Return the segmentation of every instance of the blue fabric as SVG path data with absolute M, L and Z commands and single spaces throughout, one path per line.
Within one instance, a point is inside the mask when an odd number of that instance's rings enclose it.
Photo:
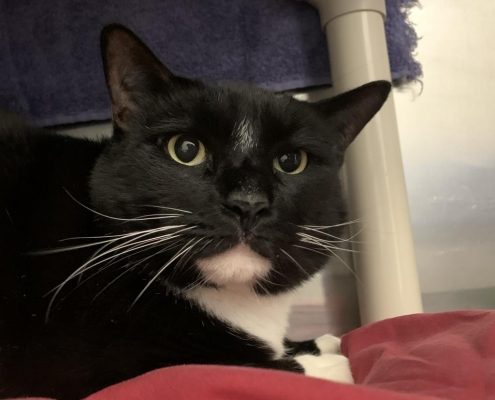
M 109 102 L 104 82 L 99 51 L 99 32 L 106 23 L 119 22 L 134 30 L 176 74 L 213 81 L 242 81 L 254 83 L 274 90 L 285 90 L 330 83 L 326 44 L 316 10 L 304 2 L 289 0 L 169 0 L 0 0 L 0 107 L 23 114 L 39 125 L 53 125 L 106 119 L 110 117 Z M 422 71 L 412 55 L 417 37 L 407 23 L 407 8 L 413 4 L 414 0 L 388 0 L 387 5 L 388 10 L 387 31 L 392 73 L 395 80 L 407 82 L 420 76 Z

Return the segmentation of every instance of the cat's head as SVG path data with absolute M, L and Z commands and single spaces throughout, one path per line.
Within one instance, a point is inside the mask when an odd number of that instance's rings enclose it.
M 313 104 L 298 101 L 290 97 L 247 86 L 215 86 L 177 76 L 164 66 L 136 36 L 121 26 L 113 25 L 103 29 L 102 50 L 106 78 L 112 102 L 114 135 L 94 169 L 91 182 L 92 205 L 101 213 L 120 219 L 105 219 L 107 229 L 130 234 L 118 243 L 136 265 L 136 270 L 145 272 L 148 276 L 182 289 L 197 285 L 251 284 L 259 293 L 274 293 L 295 287 L 319 270 L 335 247 L 341 244 L 341 224 L 346 222 L 338 174 L 346 148 L 382 105 L 390 90 L 390 83 L 383 81 L 373 82 L 334 98 Z

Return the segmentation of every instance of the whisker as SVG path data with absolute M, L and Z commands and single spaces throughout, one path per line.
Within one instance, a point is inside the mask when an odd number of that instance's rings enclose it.
M 335 235 L 324 232 L 322 232 L 314 228 L 305 227 L 301 227 L 305 230 L 316 232 L 327 237 L 329 237 L 333 239 L 339 239 L 334 241 L 337 243 L 344 242 L 347 240 L 345 239 Z
M 185 291 L 191 291 L 205 284 L 210 282 L 210 280 L 206 277 L 204 277 L 200 275 L 193 283 L 189 285 L 184 288 Z M 214 239 L 210 239 L 209 241 L 194 253 L 195 254 L 203 250 L 203 249 L 214 241 Z M 217 248 L 218 246 L 224 239 L 220 239 L 215 245 L 214 248 Z M 186 268 L 191 268 L 187 266 L 186 264 Z
M 182 213 L 192 214 L 192 212 L 190 211 L 177 208 L 161 206 L 153 205 L 140 205 L 143 207 L 148 207 L 152 208 L 165 209 L 175 211 L 184 212 Z
M 131 271 L 136 268 L 133 266 L 129 267 L 130 263 L 123 268 L 125 268 L 123 272 L 118 275 L 113 279 L 99 291 L 96 294 L 93 298 L 91 302 L 92 303 L 107 290 L 110 286 L 127 273 Z
M 224 239 L 222 239 L 224 238 L 220 239 L 214 247 L 216 249 L 223 243 Z
M 258 287 L 264 291 L 265 295 L 269 295 L 270 293 L 268 289 L 264 286 L 262 282 L 258 281 L 257 282 L 257 287 Z M 253 294 L 254 292 L 257 298 L 256 292 L 253 289 Z M 266 280 L 269 284 L 270 282 Z M 265 281 L 264 279 L 263 281 Z
M 120 274 L 115 278 L 111 280 L 108 284 L 95 295 L 92 301 L 93 302 L 102 294 L 114 283 L 124 275 L 129 272 L 134 270 L 140 265 L 147 261 L 149 259 L 154 257 L 163 252 L 167 250 L 169 246 L 167 248 L 163 248 L 149 256 L 144 258 L 133 264 L 129 263 L 123 268 L 127 267 L 124 272 Z M 147 250 L 151 246 L 147 246 L 143 251 Z M 105 266 L 105 269 L 109 267 L 110 266 Z M 138 253 L 134 253 L 134 255 Z M 100 272 L 102 271 L 99 271 L 96 273 Z M 177 244 L 174 245 L 177 246 Z
M 327 250 L 332 253 L 331 255 L 326 253 L 324 253 L 315 249 L 310 248 L 303 246 L 297 245 L 293 245 L 293 247 L 301 248 L 302 249 L 322 255 L 328 257 L 329 259 L 332 254 L 334 256 L 341 261 L 344 265 L 351 273 L 360 285 L 362 282 L 354 270 L 339 256 L 334 252 L 330 250 Z
M 109 261 L 96 271 L 86 278 L 78 283 L 78 287 L 106 270 L 116 263 L 120 261 L 119 255 L 112 257 L 108 257 Z M 137 246 L 132 249 L 137 250 L 131 252 L 126 256 L 133 257 L 142 252 L 147 251 L 151 249 L 160 245 L 164 240 L 157 240 L 157 242 L 150 243 L 146 245 L 142 246 Z M 161 253 L 169 250 L 180 245 L 181 238 L 168 246 L 162 248 L 157 252 L 148 257 L 146 257 L 138 262 L 137 265 L 141 264 L 151 258 Z M 86 271 L 82 271 L 80 275 L 85 272 Z
M 313 228 L 304 228 L 303 226 L 303 230 L 304 229 L 316 232 L 322 235 L 330 237 L 336 239 L 340 239 L 336 241 L 332 241 L 332 242 L 337 243 L 345 242 L 356 243 L 362 243 L 359 241 L 354 241 L 350 239 L 352 239 L 360 234 L 363 230 L 363 229 L 358 230 L 358 231 L 347 238 L 343 238 L 333 235 L 329 234 L 325 232 L 321 232 L 320 230 Z
M 290 259 L 308 278 L 310 275 L 299 263 L 296 259 L 289 254 L 289 253 L 282 249 L 279 250 Z
M 358 276 L 352 268 L 345 262 L 343 258 L 333 251 L 329 249 L 328 249 L 337 259 L 341 261 L 341 262 L 352 274 L 355 278 L 358 283 L 361 284 L 363 284 L 362 283 Z
M 327 257 L 328 258 L 332 257 L 331 256 L 331 255 L 315 249 L 299 245 L 293 245 L 291 246 L 303 249 L 319 254 Z
M 298 233 L 299 236 L 301 236 L 300 241 L 304 243 L 313 244 L 320 246 L 324 248 L 330 248 L 336 250 L 353 253 L 358 253 L 359 251 L 351 249 L 339 247 L 333 244 L 335 242 L 328 241 L 309 235 L 302 233 Z
M 197 249 L 193 252 L 191 252 L 187 258 L 184 258 L 177 263 L 177 266 L 186 265 L 192 257 L 196 255 L 209 245 L 213 240 L 214 239 L 209 239 L 198 249 Z
M 162 266 L 154 276 L 155 277 L 151 278 L 132 303 L 129 310 L 137 303 L 142 296 L 151 285 L 162 273 L 171 263 L 188 251 L 204 238 L 200 238 L 197 242 L 186 248 L 185 247 L 189 245 L 195 239 L 192 239 L 185 244 L 178 253 L 172 257 L 169 261 Z
M 107 241 L 102 241 L 86 244 L 70 246 L 59 248 L 54 249 L 38 250 L 26 252 L 25 254 L 28 255 L 32 256 L 37 255 L 49 255 L 54 254 L 87 248 L 92 247 L 111 242 L 113 240 L 105 240 Z
M 48 305 L 45 320 L 47 322 L 54 303 L 58 295 L 65 285 L 80 274 L 91 268 L 91 269 L 104 262 L 108 261 L 112 257 L 95 262 L 97 260 L 109 254 L 130 246 L 140 243 L 148 242 L 151 240 L 157 240 L 157 238 L 146 239 L 144 241 L 133 243 L 134 241 L 150 234 L 170 229 L 170 227 L 164 227 L 153 229 L 151 233 L 150 230 L 135 236 L 131 239 L 113 248 L 111 248 L 91 258 L 73 272 L 59 285 L 46 294 L 54 293 Z M 190 226 L 170 234 L 164 235 L 162 240 L 169 240 L 176 237 L 177 233 L 186 231 L 195 228 L 195 226 Z M 130 248 L 119 254 L 119 257 L 129 252 Z M 118 239 L 113 240 L 117 242 L 120 238 Z
M 285 285 L 274 282 L 270 280 L 266 277 L 264 276 L 260 276 L 262 277 L 257 278 L 271 285 L 282 287 Z
M 191 284 L 186 286 L 183 290 L 186 291 L 192 291 L 206 283 L 208 282 L 202 277 L 201 277 L 197 279 L 192 283 Z
M 271 270 L 270 268 L 270 273 L 273 273 L 279 275 L 277 276 L 285 277 L 285 276 L 282 272 L 277 270 L 278 269 L 273 268 Z
M 183 231 L 187 229 L 184 229 L 173 233 L 147 239 L 141 241 L 133 242 L 137 239 L 144 237 L 146 235 L 139 236 L 127 241 L 100 254 L 86 262 L 85 265 L 87 268 L 80 272 L 84 272 L 85 270 L 94 268 L 95 266 L 111 260 L 116 257 L 120 257 L 133 251 L 140 248 L 144 248 L 146 246 L 155 244 L 159 242 L 166 241 L 179 237 L 178 233 Z M 127 249 L 121 253 L 116 254 L 105 259 L 99 261 L 93 264 L 91 263 L 98 259 L 111 253 L 115 253 L 123 249 Z M 191 227 L 186 230 L 194 228 L 195 227 Z
M 111 216 L 95 210 L 79 201 L 65 188 L 64 189 L 64 190 L 71 199 L 79 205 L 85 209 L 95 214 L 108 219 L 127 222 L 138 221 L 140 221 L 152 219 L 162 219 L 160 218 L 142 218 L 138 217 L 134 218 L 123 218 Z M 175 211 L 179 211 L 178 209 Z
M 318 229 L 329 229 L 342 226 L 354 224 L 360 222 L 360 219 L 356 219 L 354 220 L 353 220 L 342 223 L 331 225 L 326 226 L 310 225 L 299 225 L 299 227 L 306 227 Z
M 163 230 L 168 230 L 183 227 L 187 225 L 173 225 L 150 229 L 144 230 L 123 234 L 107 236 L 112 239 L 105 240 L 93 243 L 50 249 L 33 251 L 25 254 L 32 255 L 45 255 L 54 254 L 62 252 L 75 250 L 83 248 L 92 247 L 101 244 L 115 242 L 121 239 L 126 239 L 130 237 L 140 235 L 146 233 L 150 233 L 159 232 Z M 96 237 L 86 236 L 88 237 L 78 237 L 62 239 L 61 241 L 77 239 L 85 239 L 100 238 Z

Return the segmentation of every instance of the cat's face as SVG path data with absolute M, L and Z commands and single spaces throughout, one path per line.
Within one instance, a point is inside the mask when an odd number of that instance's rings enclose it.
M 203 285 L 251 284 L 260 293 L 284 291 L 300 284 L 322 267 L 334 247 L 338 247 L 341 234 L 339 225 L 345 220 L 338 174 L 345 148 L 380 107 L 390 90 L 386 82 L 372 84 L 326 102 L 314 105 L 299 102 L 287 96 L 274 94 L 252 87 L 217 87 L 173 76 L 137 38 L 123 28 L 112 26 L 103 32 L 103 52 L 113 109 L 115 130 L 114 137 L 94 169 L 91 184 L 93 206 L 102 213 L 129 221 L 105 220 L 106 228 L 130 233 L 128 246 L 123 248 L 148 276 L 181 288 Z

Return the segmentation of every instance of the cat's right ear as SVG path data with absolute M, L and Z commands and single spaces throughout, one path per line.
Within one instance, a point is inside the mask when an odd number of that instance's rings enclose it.
M 127 128 L 132 119 L 140 114 L 144 104 L 140 104 L 146 96 L 154 93 L 170 83 L 174 79 L 173 75 L 135 34 L 122 25 L 114 24 L 105 27 L 101 33 L 101 49 L 105 75 L 112 103 L 112 111 L 114 123 L 123 129 Z
M 333 127 L 339 136 L 339 141 L 342 151 L 346 149 L 364 127 L 379 110 L 387 99 L 391 89 L 391 84 L 387 81 L 382 80 L 368 83 L 332 98 L 320 101 L 311 105 L 326 121 L 329 127 Z

